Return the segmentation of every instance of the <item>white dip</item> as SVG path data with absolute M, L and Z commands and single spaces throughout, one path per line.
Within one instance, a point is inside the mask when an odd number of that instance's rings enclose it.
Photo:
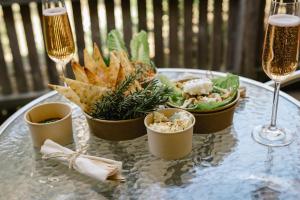
M 196 79 L 190 80 L 184 83 L 183 86 L 183 92 L 188 94 L 191 95 L 196 95 L 209 94 L 213 89 L 213 84 L 211 80 L 206 78 L 201 78 L 203 79 Z
M 189 127 L 193 122 L 193 119 L 191 115 L 183 111 L 182 111 L 174 113 L 171 117 L 168 118 L 164 115 L 163 114 L 158 112 L 154 112 L 153 117 L 153 123 L 148 126 L 155 131 L 163 133 L 173 133 L 178 131 L 182 131 Z

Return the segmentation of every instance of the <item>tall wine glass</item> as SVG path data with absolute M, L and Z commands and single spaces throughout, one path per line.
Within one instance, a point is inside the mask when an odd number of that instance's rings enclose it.
M 276 1 L 272 1 L 269 16 L 267 22 L 267 28 L 265 34 L 262 59 L 262 64 L 264 72 L 275 82 L 271 122 L 270 124 L 255 127 L 252 133 L 253 138 L 260 143 L 269 146 L 284 146 L 290 144 L 293 140 L 293 133 L 289 130 L 285 128 L 279 127 L 276 124 L 278 101 L 281 80 L 283 80 L 296 70 L 298 64 L 300 19 L 299 17 L 300 7 L 300 3 L 296 1 L 291 3 L 285 3 Z
M 45 44 L 48 56 L 61 67 L 61 74 L 64 78 L 64 72 L 66 64 L 71 60 L 75 52 L 75 48 L 73 36 L 68 16 L 67 11 L 64 0 L 42 0 L 43 8 L 43 28 Z

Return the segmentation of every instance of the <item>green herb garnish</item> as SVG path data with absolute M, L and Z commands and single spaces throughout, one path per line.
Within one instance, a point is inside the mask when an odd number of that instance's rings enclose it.
M 143 89 L 137 91 L 127 95 L 124 94 L 134 82 L 136 78 L 134 75 L 130 75 L 121 83 L 115 91 L 108 93 L 96 102 L 92 111 L 91 116 L 98 119 L 113 120 L 118 120 L 133 119 L 144 116 L 148 113 L 154 111 L 158 106 L 163 104 L 167 102 L 169 97 L 172 92 L 170 88 L 159 84 L 159 80 L 153 80 L 147 83 Z

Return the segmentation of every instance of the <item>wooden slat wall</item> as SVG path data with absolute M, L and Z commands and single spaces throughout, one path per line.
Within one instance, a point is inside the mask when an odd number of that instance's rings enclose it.
M 244 15 L 246 7 L 243 1 L 240 1 L 236 0 L 239 2 L 238 5 L 238 9 L 239 11 L 237 15 L 237 23 L 236 28 L 237 32 L 233 41 L 234 41 L 234 47 L 233 62 L 233 68 L 232 72 L 239 74 L 241 74 L 242 71 L 241 66 L 243 65 L 242 60 L 243 62 L 243 51 L 244 45 L 243 47 L 244 33 L 245 22 L 244 19 Z M 236 3 L 238 2 L 234 2 L 232 3 Z M 236 1 L 234 0 L 233 0 L 231 1 Z
M 25 71 L 20 52 L 20 50 L 17 37 L 15 25 L 15 20 L 14 22 L 12 7 L 10 6 L 4 6 L 2 7 L 3 11 L 3 14 L 6 28 L 10 46 L 13 57 L 14 74 L 15 74 L 17 85 L 18 92 L 23 93 L 23 92 L 27 92 L 29 90 L 27 81 L 25 75 Z
M 160 0 L 153 0 L 154 19 L 154 28 L 155 46 L 155 56 L 154 60 L 156 64 L 157 67 L 164 67 L 164 57 L 163 46 L 162 27 L 162 16 L 163 12 L 162 7 L 162 1 Z
M 11 81 L 10 81 L 8 72 L 6 63 L 5 61 L 3 49 L 1 39 L 0 42 L 0 84 L 1 90 L 0 94 L 6 95 L 12 93 Z
M 123 24 L 123 28 L 124 40 L 127 47 L 128 48 L 129 48 L 130 42 L 132 35 L 132 28 L 131 13 L 130 4 L 130 0 L 122 0 L 121 2 L 122 14 Z
M 184 65 L 187 67 L 193 67 L 193 58 L 194 54 L 193 47 L 194 46 L 193 41 L 192 19 L 193 15 L 192 9 L 193 7 L 193 0 L 185 0 L 184 3 Z
M 20 10 L 24 27 L 26 39 L 28 49 L 30 68 L 31 66 L 31 74 L 33 82 L 33 89 L 36 91 L 42 90 L 45 88 L 43 82 L 41 74 L 39 58 L 38 57 L 37 49 L 35 43 L 33 29 L 31 20 L 30 15 L 30 10 L 29 5 L 24 4 L 20 6 Z
M 112 31 L 110 30 L 115 29 L 115 24 L 114 7 L 114 1 L 112 0 L 107 0 L 103 1 L 105 2 L 106 13 L 107 27 L 107 32 Z
M 178 0 L 170 0 L 168 1 L 169 9 L 169 27 L 170 25 L 169 32 L 169 52 L 170 50 L 169 59 L 169 63 L 168 67 L 177 67 L 179 66 L 179 62 L 178 57 L 179 59 L 178 52 L 179 52 L 178 49 L 179 48 L 178 41 L 178 23 L 179 21 Z
M 139 0 L 137 1 L 138 11 L 138 27 L 139 31 L 142 30 L 148 31 L 147 24 L 146 7 L 146 0 Z
M 237 47 L 237 40 L 239 32 L 238 33 L 239 11 L 238 13 L 239 7 L 239 1 L 241 0 L 230 0 L 229 3 L 229 12 L 227 34 L 227 49 L 226 62 L 227 70 L 231 72 L 234 72 L 234 70 L 236 67 L 234 66 L 234 62 L 237 57 L 237 51 L 236 53 Z
M 92 41 L 98 45 L 98 47 L 101 47 L 101 43 L 100 30 L 99 25 L 98 8 L 98 0 L 90 0 L 88 1 L 90 16 L 91 25 Z
M 207 12 L 208 6 L 208 0 L 201 0 L 199 4 L 199 22 L 198 26 L 199 30 L 198 35 L 198 56 L 197 54 L 198 60 L 198 67 L 202 69 L 207 69 L 208 67 L 208 46 L 209 42 L 208 31 Z
M 262 46 L 256 43 L 259 38 L 259 34 L 255 31 L 250 31 L 253 30 L 257 30 L 258 28 L 258 24 L 261 24 L 257 10 L 260 10 L 261 2 L 263 0 L 253 0 L 250 2 L 246 0 L 243 0 L 244 11 L 243 20 L 245 22 L 244 27 L 242 30 L 244 30 L 243 41 L 243 62 L 242 75 L 252 78 L 257 78 L 257 71 L 262 67 L 259 67 L 257 61 L 257 57 L 258 57 L 262 56 L 257 54 L 259 53 Z
M 260 81 L 264 81 L 268 80 L 268 79 L 262 68 L 260 67 L 262 62 L 262 56 L 264 37 L 264 18 L 265 14 L 266 0 L 262 0 L 258 3 L 260 3 L 258 10 L 259 10 L 258 15 L 257 33 L 261 33 L 262 34 L 257 34 L 256 46 L 257 48 L 256 55 L 256 62 L 255 66 L 258 67 L 258 70 L 256 70 L 256 75 L 255 79 L 262 80 Z
M 75 29 L 77 42 L 77 51 L 80 63 L 83 64 L 83 50 L 85 47 L 84 34 L 82 20 L 81 5 L 80 1 L 76 0 L 77 1 L 72 1 L 73 14 L 74 18 Z M 69 72 L 67 71 L 68 74 L 70 74 L 70 70 Z M 67 69 L 69 69 L 68 67 Z
M 15 3 L 19 4 L 20 5 L 28 4 L 34 1 L 35 2 L 40 2 L 43 0 L 1 0 L 0 2 L 1 2 L 0 4 L 4 6 L 10 6 Z
M 222 6 L 223 0 L 214 0 L 214 13 L 213 28 L 213 32 L 212 51 L 213 55 L 212 56 L 212 69 L 214 70 L 218 70 L 221 68 L 223 59 L 223 43 L 224 41 L 222 37 L 223 35 L 222 27 L 223 29 L 222 12 Z

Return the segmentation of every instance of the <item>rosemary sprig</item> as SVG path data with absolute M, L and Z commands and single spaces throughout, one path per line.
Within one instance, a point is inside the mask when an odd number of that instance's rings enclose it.
M 153 80 L 146 84 L 144 89 L 137 91 L 128 95 L 124 95 L 124 94 L 134 82 L 135 78 L 135 75 L 131 75 L 126 78 L 119 86 L 116 90 L 107 94 L 97 101 L 95 104 L 91 114 L 94 118 L 110 120 L 117 120 L 132 119 L 144 116 L 146 114 L 156 109 L 158 105 L 164 104 L 168 99 L 172 92 L 171 89 L 161 84 L 159 84 L 158 80 Z

